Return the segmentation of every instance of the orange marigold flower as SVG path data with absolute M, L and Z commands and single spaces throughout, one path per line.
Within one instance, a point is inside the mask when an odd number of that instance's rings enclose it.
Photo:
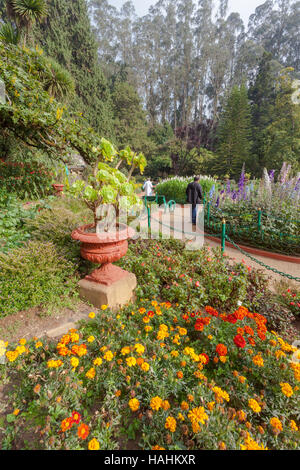
M 71 428 L 73 424 L 73 422 L 72 418 L 69 417 L 69 418 L 64 419 L 61 424 L 61 428 L 62 432 L 65 432 Z
M 78 412 L 74 411 L 73 410 L 71 417 L 74 423 L 79 424 L 80 420 L 81 420 L 81 416 Z
M 83 440 L 84 440 L 88 437 L 89 433 L 89 429 L 88 425 L 87 425 L 83 423 L 78 427 L 77 433 L 78 437 Z
M 93 451 L 100 450 L 100 445 L 98 441 L 94 438 L 89 442 L 88 447 L 88 449 Z
M 228 351 L 226 346 L 223 344 L 221 343 L 216 346 L 216 351 L 219 356 L 226 356 Z
M 170 432 L 174 433 L 176 430 L 176 423 L 177 425 L 175 418 L 169 416 L 169 417 L 166 418 L 165 427 L 166 429 L 170 430 Z

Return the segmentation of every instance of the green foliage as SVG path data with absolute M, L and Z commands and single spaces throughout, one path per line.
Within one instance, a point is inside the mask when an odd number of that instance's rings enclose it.
M 13 194 L 8 194 L 4 191 L 0 191 L 0 252 L 7 252 L 11 249 L 22 246 L 26 240 L 30 238 L 29 232 L 26 228 L 25 223 L 28 219 L 33 219 L 37 212 L 37 208 L 25 208 L 22 203 L 21 204 Z
M 49 56 L 54 59 L 71 74 L 75 82 L 76 93 L 70 102 L 71 109 L 81 112 L 90 125 L 100 134 L 108 138 L 114 138 L 112 103 L 111 102 L 110 92 L 107 81 L 99 65 L 96 41 L 93 33 L 88 15 L 86 0 L 71 1 L 67 0 L 48 0 L 48 14 L 46 20 L 36 26 L 35 31 L 36 39 Z
M 55 247 L 52 243 L 48 242 L 29 241 L 26 245 L 11 250 L 8 254 L 0 253 L 0 302 L 1 306 L 0 317 L 16 313 L 19 311 L 34 307 L 48 305 L 46 306 L 59 304 L 61 296 L 67 298 L 70 294 L 74 293 L 76 282 L 72 277 L 72 264 L 65 259 L 57 252 Z
M 158 184 L 155 188 L 156 193 L 160 195 L 164 195 L 166 198 L 166 200 L 173 200 L 180 204 L 186 204 L 186 191 L 187 185 L 193 181 L 193 178 L 185 177 L 187 178 L 174 177 L 163 181 Z M 204 194 L 208 194 L 212 187 L 217 185 L 217 181 L 210 177 L 200 177 L 199 183 L 203 190 Z
M 226 172 L 232 177 L 238 177 L 240 170 L 244 162 L 249 162 L 251 143 L 250 139 L 251 131 L 251 123 L 250 106 L 248 101 L 246 85 L 240 87 L 234 86 L 229 96 L 220 121 L 218 131 L 218 137 L 219 141 L 217 150 L 218 158 L 213 167 L 212 172 L 223 176 Z
M 123 148 L 129 145 L 134 151 L 147 153 L 148 147 L 152 145 L 147 135 L 148 127 L 147 128 L 146 114 L 142 107 L 141 100 L 133 86 L 126 82 L 118 81 L 113 85 L 112 96 L 115 121 L 115 127 L 116 139 L 119 147 Z
M 5 44 L 0 41 L 0 57 L 1 77 L 4 81 L 6 89 L 6 103 L 0 103 L 0 141 L 5 142 L 11 139 L 16 143 L 31 149 L 40 149 L 52 159 L 67 159 L 71 148 L 77 150 L 86 161 L 91 162 L 96 160 L 97 156 L 93 150 L 101 141 L 99 137 L 80 115 L 71 113 L 44 90 L 43 81 L 47 83 L 49 75 L 42 52 L 38 47 L 34 50 Z
M 0 160 L 0 190 L 6 191 L 7 193 L 12 192 L 16 193 L 20 199 L 32 198 L 31 199 L 43 197 L 49 193 L 51 189 L 51 184 L 53 180 L 53 173 L 47 168 L 37 162 L 25 163 L 5 161 Z
M 3 24 L 0 27 L 0 40 L 6 43 L 11 44 L 17 45 L 19 43 L 20 39 L 20 34 L 18 30 L 12 25 L 13 24 L 8 22 Z

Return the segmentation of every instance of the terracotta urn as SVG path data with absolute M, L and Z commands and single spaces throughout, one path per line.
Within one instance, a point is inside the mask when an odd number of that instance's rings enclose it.
M 128 275 L 128 272 L 112 264 L 120 259 L 127 253 L 128 247 L 128 239 L 135 235 L 135 231 L 131 228 L 124 224 L 120 224 L 116 230 L 108 232 L 94 232 L 95 225 L 91 224 L 82 226 L 71 233 L 72 239 L 81 241 L 81 256 L 85 259 L 97 264 L 101 264 L 101 267 L 97 269 L 85 277 L 86 280 L 101 284 L 108 286 Z
M 64 188 L 64 184 L 52 184 L 52 186 L 56 192 L 56 196 L 61 197 L 62 195 L 63 190 Z

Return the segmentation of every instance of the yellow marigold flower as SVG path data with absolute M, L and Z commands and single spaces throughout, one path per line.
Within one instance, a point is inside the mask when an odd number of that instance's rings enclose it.
M 276 360 L 277 359 L 278 359 L 282 357 L 286 357 L 286 355 L 283 351 L 279 350 L 278 349 L 275 353 Z
M 194 421 L 192 423 L 192 429 L 195 434 L 199 433 L 201 430 L 199 423 L 200 422 Z
M 149 370 L 150 366 L 147 362 L 143 362 L 141 366 L 141 369 L 146 372 Z
M 194 400 L 194 396 L 191 394 L 189 394 L 187 395 L 188 401 L 193 402 Z
M 126 358 L 126 362 L 129 367 L 135 366 L 136 364 L 136 359 L 133 357 L 128 357 L 130 358 Z
M 100 450 L 100 445 L 98 441 L 94 438 L 89 442 L 88 447 L 88 449 L 93 451 Z
M 89 317 L 89 318 L 94 319 L 96 315 L 95 314 L 94 312 L 90 312 Z
M 294 363 L 296 362 L 292 363 L 291 362 L 291 367 L 293 370 L 295 378 L 295 380 L 300 381 L 300 363 Z
M 98 357 L 93 361 L 93 363 L 95 366 L 99 366 L 102 365 L 103 361 L 102 358 Z
M 105 311 L 108 307 L 107 305 L 102 305 L 101 308 L 101 310 Z
M 13 412 L 13 415 L 17 416 L 20 412 L 20 410 L 19 409 L 15 409 Z
M 207 408 L 210 410 L 208 411 L 212 411 L 215 405 L 215 402 L 213 401 L 208 403 L 207 404 Z
M 105 352 L 104 357 L 105 360 L 109 362 L 112 361 L 113 357 L 113 353 L 109 350 L 110 351 Z
M 93 336 L 89 336 L 87 340 L 90 344 L 91 343 L 95 341 L 95 337 Z
M 249 407 L 256 413 L 259 413 L 261 411 L 261 407 L 258 402 L 254 399 L 250 399 L 248 402 Z
M 179 352 L 175 350 L 171 351 L 172 358 L 173 357 L 178 357 L 179 356 Z
M 159 396 L 155 396 L 157 397 L 152 398 L 150 402 L 150 407 L 155 411 L 159 411 L 159 410 L 162 406 L 163 401 Z
M 254 440 L 253 439 L 247 431 L 247 436 L 245 440 L 245 444 L 240 444 L 241 450 L 268 450 L 267 446 L 266 449 L 263 444 L 260 445 Z
M 90 368 L 88 372 L 86 373 L 86 377 L 92 379 L 94 379 L 96 372 L 94 368 Z
M 70 360 L 71 366 L 74 368 L 78 367 L 79 363 L 79 359 L 75 357 L 72 357 Z
M 37 349 L 43 346 L 43 343 L 41 341 L 37 341 L 39 342 L 36 342 L 35 347 Z
M 199 422 L 203 424 L 208 420 L 208 416 L 205 412 L 204 407 L 198 407 L 191 409 L 188 415 L 188 419 L 189 418 L 191 422 Z
M 132 398 L 134 399 L 129 400 L 129 405 L 130 409 L 134 412 L 138 410 L 139 408 L 139 400 L 135 398 Z
M 239 376 L 238 378 L 239 382 L 243 384 L 246 380 L 246 377 L 242 376 Z
M 293 390 L 291 386 L 287 383 L 280 383 L 281 388 L 282 392 L 285 396 L 290 397 L 293 395 Z
M 270 419 L 270 424 L 274 430 L 278 431 L 276 432 L 281 432 L 283 429 L 281 421 L 278 418 L 274 417 Z
M 230 399 L 228 393 L 225 391 L 224 391 L 219 387 L 216 386 L 212 388 L 212 390 L 215 394 L 216 398 L 216 401 L 219 403 L 223 403 L 224 400 L 228 402 L 229 402 Z
M 158 445 L 154 446 L 153 445 L 152 450 L 167 450 L 163 447 L 161 447 Z
M 79 340 L 79 334 L 74 332 L 73 334 L 72 332 L 70 336 L 71 340 L 72 343 L 80 341 Z
M 176 423 L 177 425 L 175 418 L 169 416 L 169 417 L 166 418 L 165 427 L 166 430 L 167 428 L 170 432 L 174 433 L 176 430 Z
M 143 307 L 141 307 L 140 309 L 139 307 L 139 312 L 140 314 L 144 314 L 146 311 L 147 310 Z
M 253 363 L 259 367 L 263 367 L 264 366 L 264 362 L 262 357 L 259 354 L 255 356 L 254 355 L 252 359 Z
M 184 328 L 180 328 L 179 326 L 178 331 L 181 336 L 183 336 L 187 335 L 187 330 Z
M 23 346 L 27 343 L 26 339 L 24 338 L 23 338 L 19 340 L 19 344 Z
M 21 345 L 23 346 L 18 346 L 16 347 L 16 351 L 19 355 L 23 354 L 26 350 L 25 346 Z
M 272 339 L 272 340 L 269 341 L 269 342 L 274 348 L 276 346 L 277 342 L 276 341 Z
M 143 318 L 143 322 L 147 324 L 148 323 L 150 322 L 150 318 L 148 316 L 144 316 Z
M 210 341 L 211 339 L 212 341 L 213 337 L 212 335 L 208 335 L 207 337 Z
M 162 403 L 162 405 L 161 405 L 164 410 L 167 411 L 169 408 L 170 410 L 170 404 L 168 400 L 164 400 Z
M 177 416 L 177 419 L 181 420 L 179 421 L 184 421 L 185 419 L 183 415 L 181 415 L 183 414 L 179 412 Z
M 134 347 L 138 355 L 139 353 L 140 355 L 144 353 L 145 349 L 145 348 L 142 344 L 137 343 Z
M 186 401 L 182 401 L 181 405 L 181 409 L 186 411 L 187 410 L 189 409 L 189 405 Z
M 128 355 L 130 352 L 130 347 L 128 346 L 124 347 L 121 349 L 121 353 L 124 357 L 124 355 Z
M 290 427 L 292 430 L 297 432 L 298 431 L 298 427 L 295 421 L 293 420 L 291 420 L 290 423 Z
M 227 359 L 227 356 L 220 356 L 219 359 L 222 363 L 226 363 Z
M 152 332 L 153 327 L 148 325 L 147 324 L 144 328 L 144 329 L 148 334 L 151 330 Z

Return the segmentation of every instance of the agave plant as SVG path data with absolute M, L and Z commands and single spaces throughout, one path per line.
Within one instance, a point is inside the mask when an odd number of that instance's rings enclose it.
M 47 92 L 56 99 L 60 100 L 73 94 L 75 90 L 75 84 L 73 79 L 70 73 L 63 67 L 52 58 L 48 57 L 44 59 L 44 69 L 42 74 L 44 83 L 44 87 Z

